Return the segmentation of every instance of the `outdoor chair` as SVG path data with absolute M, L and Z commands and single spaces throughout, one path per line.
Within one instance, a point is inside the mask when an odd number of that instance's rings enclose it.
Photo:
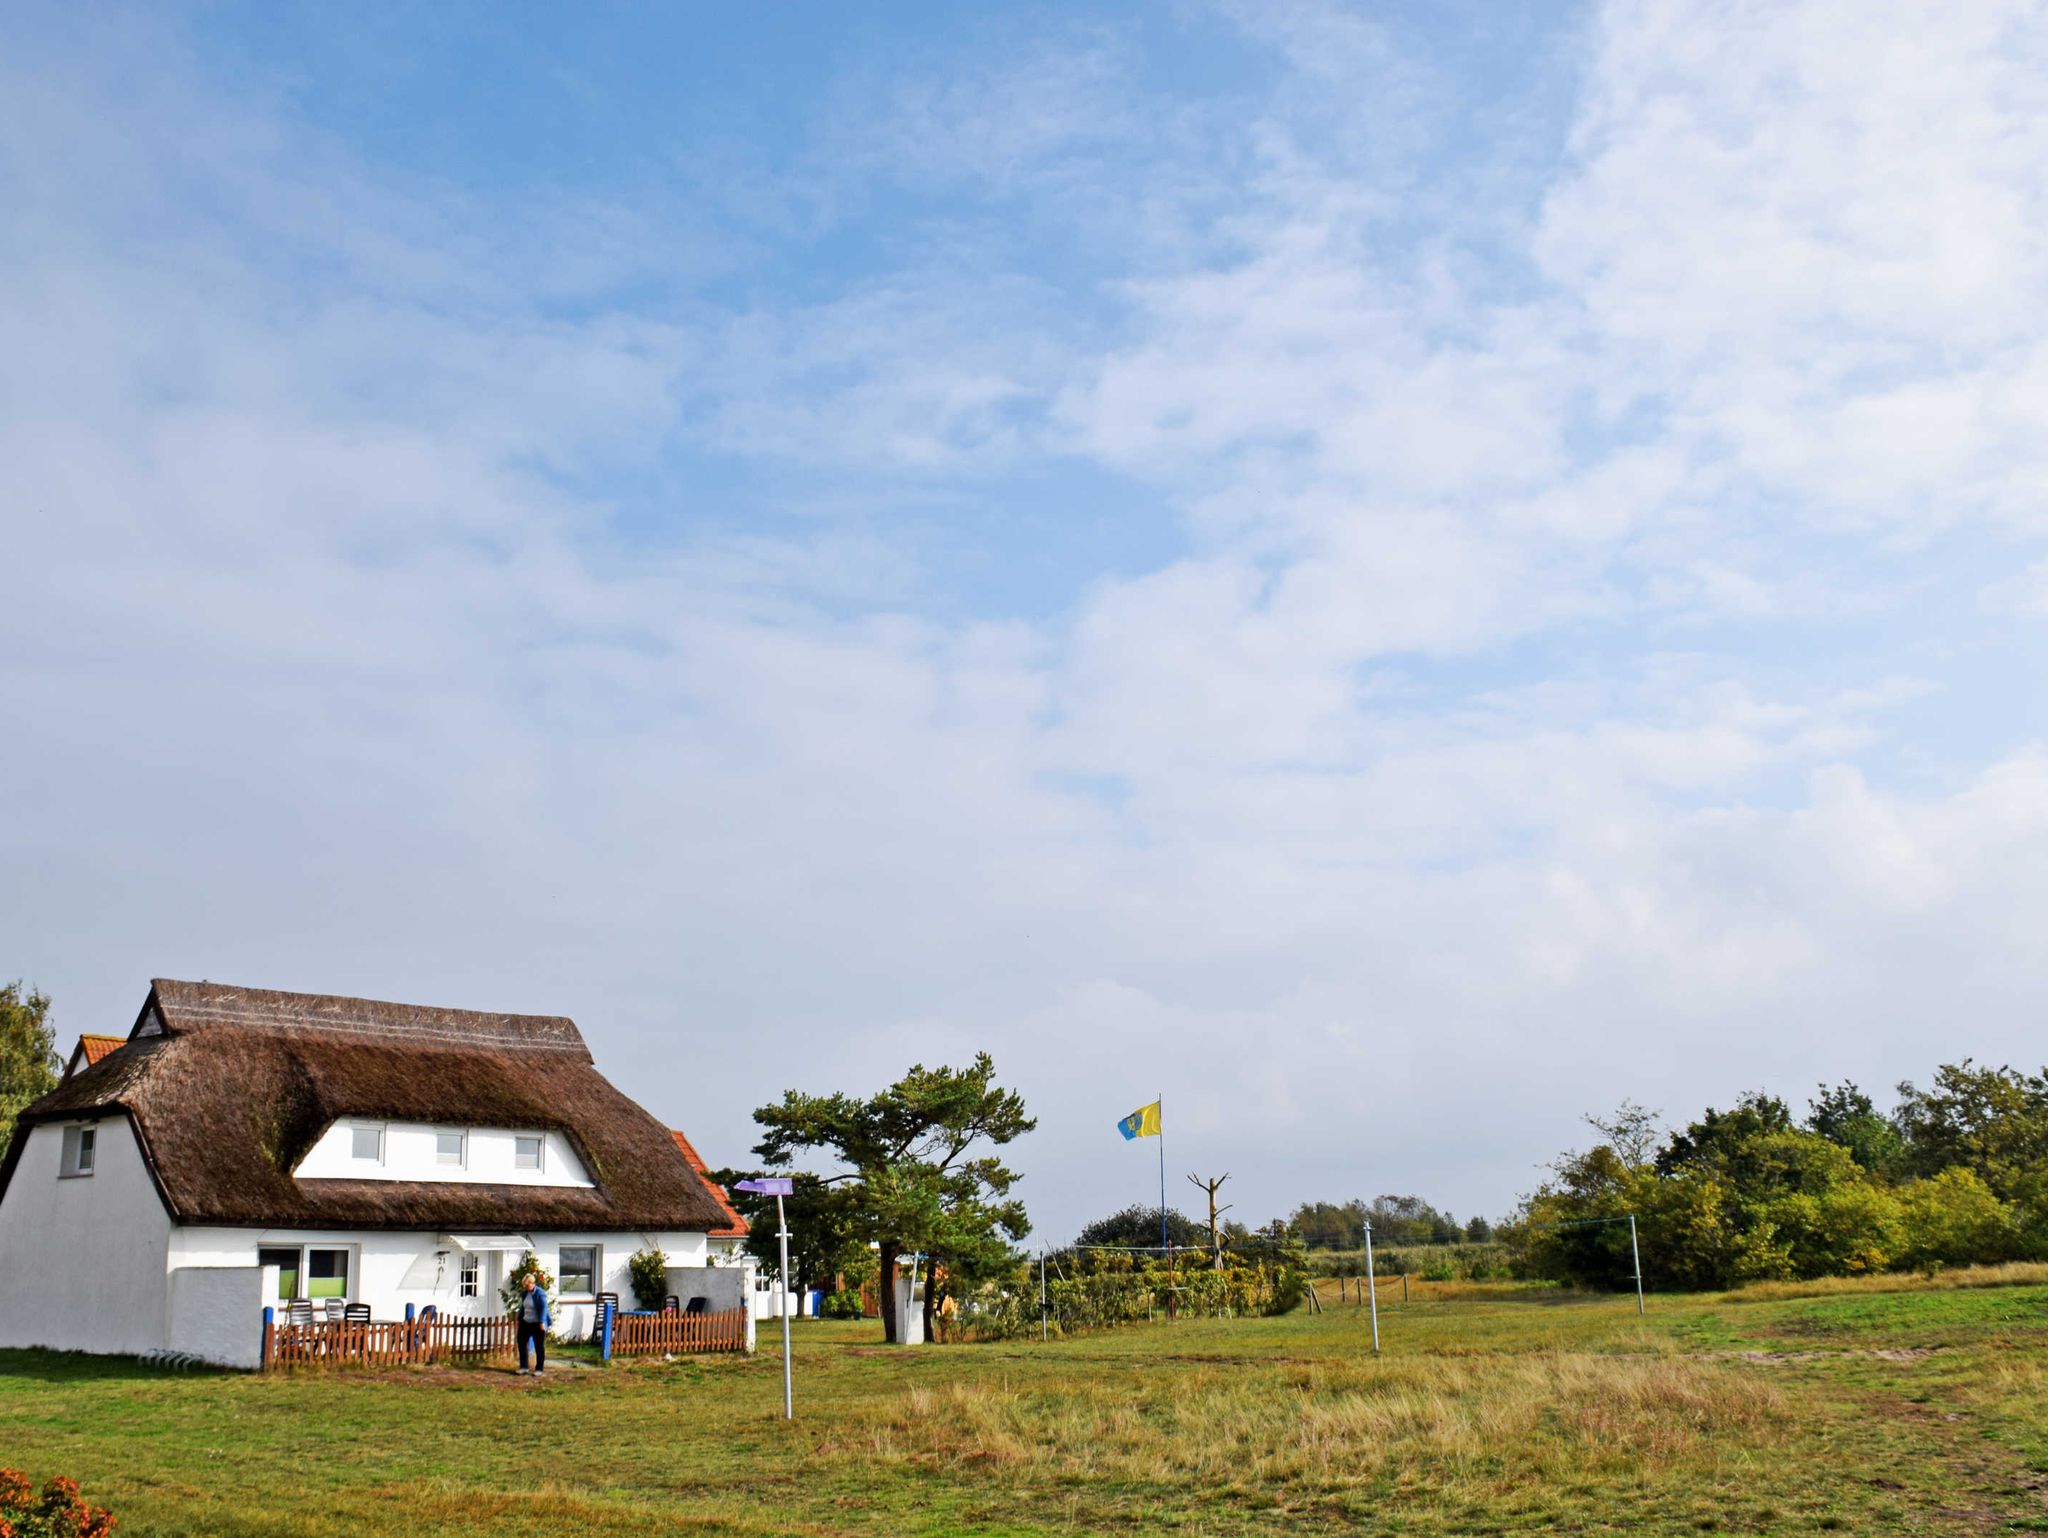
M 613 1292 L 597 1293 L 597 1305 L 593 1320 L 592 1333 L 592 1340 L 601 1339 L 608 1316 L 615 1328 L 619 1309 L 619 1296 Z
M 345 1304 L 343 1300 L 337 1299 L 326 1299 L 324 1303 L 324 1317 L 329 1322 L 343 1322 L 345 1318 Z
M 691 1314 L 705 1313 L 709 1311 L 709 1299 L 702 1295 L 695 1295 L 689 1299 L 685 1312 Z
M 310 1326 L 314 1321 L 314 1314 L 312 1302 L 306 1299 L 292 1299 L 287 1304 L 287 1322 L 294 1326 Z
M 343 1316 L 346 1321 L 352 1323 L 371 1323 L 372 1313 L 370 1306 L 366 1303 L 349 1303 L 344 1307 Z
M 681 1299 L 676 1295 L 669 1295 L 665 1301 L 664 1312 L 677 1313 L 682 1311 Z

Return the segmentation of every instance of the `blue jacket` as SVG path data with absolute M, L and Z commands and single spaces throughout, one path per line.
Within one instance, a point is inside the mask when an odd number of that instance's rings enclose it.
M 544 1329 L 550 1327 L 552 1322 L 548 1299 L 544 1288 L 536 1287 L 529 1292 L 522 1293 L 517 1310 L 517 1317 L 520 1323 L 536 1323 Z M 534 1318 L 530 1312 L 537 1301 L 538 1318 Z

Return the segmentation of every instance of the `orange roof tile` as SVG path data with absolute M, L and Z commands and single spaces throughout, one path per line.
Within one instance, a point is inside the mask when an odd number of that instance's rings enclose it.
M 709 1178 L 707 1166 L 683 1132 L 671 1131 L 672 1138 L 690 1166 L 730 1220 L 730 1225 L 708 1231 L 710 1237 L 742 1238 L 750 1233 L 750 1226 L 732 1205 L 724 1188 Z
M 88 1034 L 81 1034 L 69 1065 L 73 1069 L 95 1065 L 110 1053 L 123 1045 L 127 1038 L 119 1036 Z

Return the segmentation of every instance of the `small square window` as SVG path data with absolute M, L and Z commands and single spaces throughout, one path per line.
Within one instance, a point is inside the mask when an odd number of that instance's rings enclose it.
M 442 1131 L 436 1134 L 436 1160 L 438 1165 L 459 1167 L 465 1163 L 465 1133 Z
M 60 1175 L 66 1177 L 90 1176 L 93 1172 L 96 1137 L 96 1129 L 90 1125 L 64 1128 L 61 1156 Z
M 277 1301 L 289 1302 L 298 1296 L 298 1285 L 302 1262 L 302 1252 L 298 1247 L 259 1248 L 259 1266 L 278 1268 Z
M 514 1169 L 538 1171 L 542 1169 L 543 1140 L 540 1136 L 518 1135 L 514 1137 Z
M 564 1296 L 591 1295 L 595 1293 L 598 1268 L 599 1247 L 592 1245 L 562 1246 L 559 1252 L 558 1279 L 560 1293 Z
M 358 1125 L 352 1128 L 352 1155 L 355 1160 L 381 1163 L 383 1159 L 384 1129 L 381 1125 L 372 1126 Z
M 315 1248 L 307 1250 L 308 1262 L 305 1296 L 314 1299 L 346 1299 L 348 1295 L 349 1254 L 347 1250 Z

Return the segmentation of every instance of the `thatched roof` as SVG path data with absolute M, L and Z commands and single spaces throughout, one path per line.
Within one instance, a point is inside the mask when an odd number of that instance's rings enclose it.
M 179 1223 L 241 1226 L 394 1229 L 509 1228 L 705 1232 L 730 1222 L 663 1125 L 599 1075 L 576 1025 L 566 1018 L 483 1013 L 158 979 L 124 1045 L 71 1076 L 23 1113 L 23 1124 L 121 1112 L 134 1124 L 168 1210 Z M 561 1132 L 575 1148 L 596 1188 L 293 1178 L 292 1170 L 333 1122 L 350 1117 Z M 0 1175 L 3 1194 L 27 1139 L 16 1137 Z

